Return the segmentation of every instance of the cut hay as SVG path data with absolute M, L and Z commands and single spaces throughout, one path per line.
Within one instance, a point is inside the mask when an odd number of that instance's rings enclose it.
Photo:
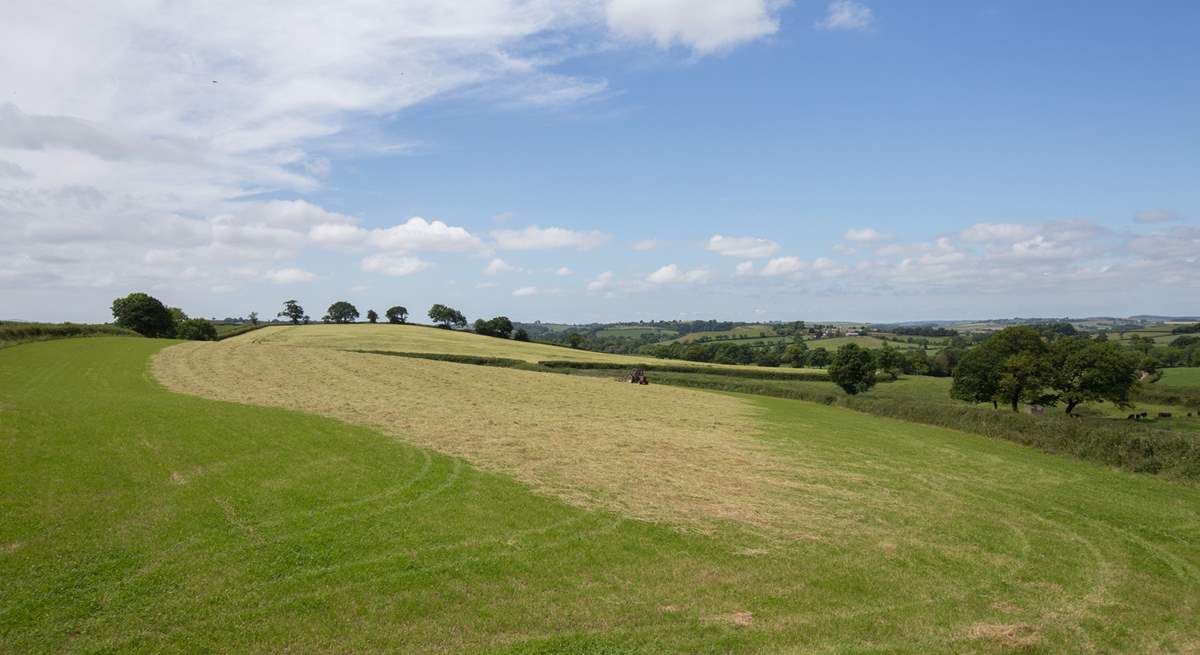
M 579 506 L 619 511 L 634 518 L 704 528 L 726 520 L 763 528 L 796 523 L 797 509 L 782 494 L 793 484 L 756 438 L 751 405 L 737 398 L 665 386 L 636 386 L 612 381 L 321 349 L 266 345 L 233 340 L 217 343 L 187 343 L 165 349 L 153 360 L 153 373 L 168 389 L 215 399 L 301 410 L 373 427 L 410 442 L 465 459 L 482 468 L 509 474 L 538 490 Z

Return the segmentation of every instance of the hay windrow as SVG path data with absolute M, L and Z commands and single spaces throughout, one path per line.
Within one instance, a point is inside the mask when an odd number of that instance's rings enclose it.
M 265 345 L 236 341 L 186 344 L 164 349 L 152 362 L 153 373 L 168 389 L 214 399 L 302 410 L 376 428 L 416 444 L 465 459 L 482 468 L 511 475 L 540 491 L 579 506 L 619 511 L 635 518 L 704 529 L 724 520 L 766 528 L 797 525 L 797 507 L 786 499 L 796 482 L 755 438 L 754 408 L 737 398 L 664 386 L 634 386 L 611 381 L 311 348 Z

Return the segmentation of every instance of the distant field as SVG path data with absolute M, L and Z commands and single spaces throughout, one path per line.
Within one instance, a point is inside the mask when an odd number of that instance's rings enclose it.
M 197 384 L 236 403 L 169 393 L 146 375 L 148 361 L 169 341 L 101 338 L 22 345 L 0 352 L 0 644 L 10 652 L 408 652 L 413 653 L 864 652 L 931 653 L 1188 652 L 1200 639 L 1200 489 L 1045 454 L 1014 444 L 794 400 L 695 394 L 709 401 L 692 407 L 682 391 L 565 376 L 247 343 L 192 343 L 165 350 Z M 706 437 L 693 427 L 695 445 L 657 434 L 679 418 L 652 410 L 668 398 L 693 423 L 742 405 L 751 410 Z M 525 448 L 526 483 L 472 466 Z M 569 494 L 597 486 L 623 491 L 576 505 Z M 425 439 L 441 448 L 464 448 L 462 459 L 413 445 Z M 348 422 L 248 403 L 297 406 Z M 633 421 L 644 426 L 604 431 L 596 421 Z M 742 488 L 727 489 L 729 476 L 746 477 Z M 639 485 L 606 487 L 625 476 Z M 460 378 L 467 394 L 445 388 Z
M 773 328 L 768 325 L 754 325 L 752 326 L 740 326 L 724 331 L 713 331 L 695 332 L 680 336 L 676 341 L 684 343 L 688 343 L 705 338 L 714 339 L 718 337 L 724 337 L 730 340 L 763 337 L 773 337 L 778 336 Z
M 806 345 L 811 349 L 821 347 L 833 351 L 847 344 L 855 344 L 863 348 L 874 349 L 882 348 L 885 343 L 894 349 L 910 349 L 917 348 L 921 346 L 904 342 L 885 341 L 877 337 L 869 336 L 859 336 L 857 337 L 837 337 L 805 340 Z
M 1161 379 L 1152 386 L 1159 387 L 1191 389 L 1200 390 L 1200 368 L 1196 367 L 1190 368 L 1173 368 L 1163 369 L 1163 375 Z
M 709 364 L 676 360 L 662 360 L 651 357 L 601 353 L 543 344 L 479 336 L 475 334 L 414 325 L 327 325 L 271 326 L 228 340 L 234 342 L 328 348 L 344 350 L 371 350 L 437 354 L 450 354 L 515 359 L 533 363 L 548 361 L 599 362 L 632 367 L 641 364 L 651 365 L 655 363 L 765 371 L 762 367 Z M 796 369 L 770 369 L 783 375 Z
M 612 337 L 639 338 L 644 335 L 651 335 L 659 337 L 667 337 L 677 334 L 674 330 L 658 327 L 652 327 L 633 325 L 628 326 L 620 326 L 610 327 L 597 331 L 596 335 L 602 337 Z

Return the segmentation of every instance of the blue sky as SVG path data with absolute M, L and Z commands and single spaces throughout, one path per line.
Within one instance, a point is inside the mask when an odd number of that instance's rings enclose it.
M 284 299 L 297 297 L 315 317 L 338 298 L 375 310 L 402 303 L 418 314 L 432 302 L 453 304 L 469 315 L 584 322 L 670 318 L 903 320 L 995 316 L 1198 313 L 1200 126 L 1199 4 L 1182 2 L 985 2 L 589 0 L 562 2 L 365 2 L 352 13 L 306 4 L 76 5 L 70 16 L 21 1 L 0 33 L 0 71 L 15 84 L 0 104 L 0 290 L 9 318 L 104 321 L 113 296 L 144 289 L 197 315 L 273 314 Z

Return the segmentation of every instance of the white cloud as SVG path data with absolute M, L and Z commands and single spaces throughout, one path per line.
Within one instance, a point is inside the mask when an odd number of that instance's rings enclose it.
M 709 281 L 713 275 L 706 269 L 698 268 L 685 271 L 675 264 L 671 264 L 661 267 L 646 277 L 646 281 L 652 284 L 685 283 L 704 283 Z
M 1001 224 L 977 223 L 960 232 L 959 237 L 963 240 L 969 242 L 1012 241 L 1030 238 L 1037 232 L 1036 226 L 1017 224 Z
M 463 252 L 483 249 L 482 242 L 463 228 L 450 226 L 439 220 L 427 221 L 420 217 L 413 217 L 406 222 L 389 228 L 372 230 L 368 238 L 368 243 L 381 249 L 399 252 Z
M 775 33 L 779 25 L 776 14 L 783 3 L 776 0 L 726 0 L 699 2 L 692 0 L 608 0 L 606 11 L 607 23 L 613 31 L 630 39 L 651 40 L 662 50 L 679 44 L 701 55 L 721 50 Z
M 744 261 L 736 265 L 735 270 L 735 275 L 739 277 L 743 277 L 751 275 L 754 273 L 754 261 Z
M 869 29 L 874 22 L 874 13 L 869 7 L 853 0 L 834 0 L 828 5 L 826 16 L 815 24 L 817 28 L 830 31 L 859 31 Z
M 1145 224 L 1171 222 L 1177 221 L 1181 218 L 1177 213 L 1170 210 L 1162 209 L 1148 210 L 1138 212 L 1134 217 L 1134 222 Z
M 515 289 L 511 294 L 518 297 L 538 295 L 539 289 L 534 286 L 526 286 Z
M 600 246 L 607 242 L 609 237 L 601 232 L 595 231 L 582 232 L 558 227 L 543 228 L 533 225 L 521 230 L 498 230 L 491 233 L 499 248 L 506 250 L 542 250 L 564 248 L 574 248 L 580 250 L 589 250 Z
M 314 274 L 298 268 L 282 268 L 269 270 L 264 274 L 264 278 L 273 283 L 279 285 L 307 282 L 313 281 L 318 277 Z
M 509 264 L 502 259 L 498 258 L 493 258 L 483 271 L 483 274 L 491 276 L 505 273 L 518 272 L 522 270 L 518 267 Z
M 407 276 L 428 268 L 431 264 L 416 257 L 384 253 L 370 256 L 361 259 L 360 268 L 365 271 L 379 273 L 392 276 Z
M 773 256 L 779 249 L 779 244 L 766 239 L 749 237 L 728 237 L 720 235 L 715 235 L 710 238 L 706 246 L 707 250 L 712 251 L 724 256 L 755 259 Z
M 792 256 L 770 259 L 764 266 L 760 274 L 765 277 L 772 277 L 798 273 L 806 268 L 805 263 L 797 257 Z
M 31 179 L 34 175 L 17 164 L 4 160 L 0 160 L 0 178 L 7 178 L 23 180 Z
M 570 268 L 563 266 L 555 270 L 555 275 L 562 277 L 571 276 L 573 273 Z
M 587 291 L 602 291 L 608 289 L 612 283 L 614 275 L 612 271 L 606 271 L 601 273 L 595 278 L 587 284 Z
M 636 251 L 650 251 L 663 246 L 663 243 L 659 241 L 651 239 L 638 240 L 632 245 L 632 249 Z
M 843 238 L 847 241 L 865 243 L 882 241 L 890 239 L 892 237 L 873 228 L 851 228 L 846 231 Z

